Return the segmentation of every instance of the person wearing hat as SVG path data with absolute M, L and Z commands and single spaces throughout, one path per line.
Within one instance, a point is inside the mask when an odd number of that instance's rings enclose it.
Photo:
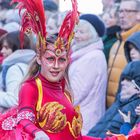
M 43 2 L 44 6 L 45 14 L 47 17 L 47 18 L 54 14 L 54 13 L 58 13 L 59 7 L 53 0 L 44 0 Z
M 135 106 L 132 111 L 128 109 L 123 112 L 120 109 L 119 112 L 115 112 L 117 113 L 121 113 L 118 115 L 124 116 L 128 113 L 128 117 L 126 117 L 125 116 L 124 121 L 125 122 L 123 125 L 123 120 L 121 117 L 121 121 L 122 121 L 118 127 L 116 126 L 120 123 L 119 122 L 115 122 L 115 118 L 114 120 L 112 119 L 113 113 L 113 110 L 111 114 L 111 110 L 115 109 L 114 104 L 116 104 L 117 100 L 119 100 L 116 96 L 116 102 L 107 110 L 110 110 L 110 111 L 106 111 L 110 113 L 106 113 L 104 117 L 100 120 L 98 124 L 89 131 L 88 135 L 96 136 L 100 136 L 104 137 L 105 136 L 105 132 L 103 132 L 109 128 L 105 127 L 105 128 L 103 127 L 109 125 L 110 130 L 115 129 L 115 133 L 119 133 L 118 132 L 122 134 L 128 134 L 129 130 L 138 122 L 139 122 L 139 117 L 137 116 L 135 116 L 137 112 L 137 110 L 139 107 L 140 106 L 136 107 L 136 113 L 135 112 Z M 128 65 L 125 69 L 123 73 L 122 74 L 121 79 L 124 79 L 124 77 L 128 77 L 125 79 L 132 79 L 131 76 L 127 76 L 126 71 L 127 69 L 127 73 L 128 73 L 132 72 L 131 73 L 135 79 L 135 82 L 133 79 L 133 86 L 137 89 L 136 92 L 137 93 L 139 93 L 139 89 L 140 85 L 139 80 L 140 80 L 139 75 L 136 75 L 136 71 L 138 74 L 139 64 L 137 67 L 133 67 L 134 66 L 130 63 L 134 61 L 138 61 L 136 64 L 140 62 L 140 42 L 139 38 L 140 36 L 140 32 L 135 32 L 125 41 L 124 48 L 125 55 L 127 62 L 131 64 L 130 66 Z M 125 98 L 127 98 L 130 96 L 132 96 L 133 92 L 135 95 L 135 92 L 131 91 L 136 89 L 133 89 L 127 88 L 127 89 L 130 93 L 131 94 L 122 94 L 122 98 L 124 97 L 123 95 L 125 95 Z M 117 93 L 121 92 L 122 93 L 125 93 L 121 91 L 121 84 L 120 82 L 118 89 L 118 91 Z M 128 70 L 128 66 L 132 70 L 129 72 Z M 131 115 L 128 112 L 129 110 L 131 113 Z M 123 85 L 125 83 L 123 82 L 122 82 Z M 113 126 L 113 122 L 114 124 L 114 129 Z M 128 102 L 125 103 L 128 104 Z M 130 118 L 129 118 L 130 116 L 132 117 Z M 132 69 L 131 68 L 132 65 Z M 119 95 L 118 93 L 117 95 Z M 134 113 L 135 115 L 133 115 Z M 131 123 L 130 121 L 131 119 Z M 110 121 L 110 125 L 109 123 Z M 138 104 L 139 106 L 139 103 Z M 120 105 L 121 107 L 121 104 Z M 113 131 L 114 133 L 114 130 Z
M 129 63 L 128 64 L 123 71 L 119 82 L 119 87 L 115 101 L 112 105 L 106 112 L 105 114 L 95 126 L 89 131 L 88 135 L 90 136 L 97 137 L 101 137 L 103 138 L 107 136 L 107 134 L 106 134 L 108 130 L 115 134 L 120 134 L 120 128 L 124 122 L 123 119 L 120 114 L 120 111 L 126 114 L 127 114 L 129 110 L 131 113 L 131 123 L 132 127 L 134 126 L 139 116 L 137 116 L 135 112 L 135 108 L 139 105 L 140 101 L 139 95 L 140 91 L 139 91 L 138 87 L 140 87 L 140 70 L 139 72 L 140 66 L 140 61 L 133 61 Z
M 124 50 L 126 59 L 128 63 L 132 61 L 139 60 L 140 60 L 140 31 L 134 33 L 129 37 L 128 38 L 125 43 L 124 46 Z
M 107 108 L 111 106 L 111 104 L 115 101 L 115 97 L 117 92 L 120 75 L 121 75 L 122 71 L 126 65 L 127 63 L 124 53 L 124 44 L 128 37 L 134 33 L 138 31 L 140 31 L 140 18 L 139 13 L 140 5 L 140 1 L 136 0 L 122 0 L 120 4 L 118 16 L 119 16 L 119 24 L 121 28 L 121 32 L 117 35 L 117 40 L 112 46 L 109 53 L 108 66 L 108 77 L 107 96 Z
M 129 37 L 128 38 L 125 43 L 124 46 L 124 50 L 126 59 L 128 63 L 134 61 L 140 61 L 140 32 L 137 32 L 133 34 Z M 121 116 L 123 117 L 124 123 L 121 127 L 120 129 L 120 133 L 122 133 L 126 135 L 127 135 L 130 130 L 132 129 L 133 125 L 131 123 L 131 114 L 132 116 L 131 112 L 127 114 L 126 114 L 123 112 L 119 111 Z M 140 103 L 136 108 L 135 110 L 137 115 L 140 115 Z M 135 85 L 138 90 L 140 90 L 139 86 L 140 88 L 140 86 L 134 82 Z M 136 124 L 139 122 L 140 122 L 140 118 L 138 118 L 138 121 L 137 119 Z
M 97 16 L 93 14 L 84 14 L 80 16 L 80 20 L 79 23 L 75 29 L 75 36 L 72 48 L 71 63 L 69 67 L 68 76 L 69 76 L 70 84 L 71 87 L 74 95 L 74 105 L 76 105 L 80 104 L 80 107 L 83 119 L 83 127 L 82 132 L 83 134 L 87 134 L 90 129 L 95 125 L 104 114 L 105 112 L 105 98 L 106 94 L 107 74 L 107 66 L 105 56 L 103 52 L 103 43 L 101 38 L 104 34 L 105 32 L 105 28 L 104 24 L 101 19 Z
M 45 0 L 43 1 L 44 5 L 44 9 L 48 11 L 54 12 L 58 11 L 58 5 L 52 0 Z

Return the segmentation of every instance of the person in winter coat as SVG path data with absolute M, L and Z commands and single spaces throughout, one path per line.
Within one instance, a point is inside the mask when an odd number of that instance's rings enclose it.
M 136 0 L 122 0 L 120 4 L 119 11 L 119 24 L 121 28 L 121 32 L 118 37 L 117 35 L 117 40 L 113 45 L 110 50 L 110 52 L 108 62 L 108 78 L 107 97 L 107 108 L 111 106 L 115 99 L 119 83 L 120 76 L 123 70 L 127 63 L 124 53 L 124 44 L 128 37 L 134 33 L 138 31 L 140 31 L 140 18 L 139 13 L 140 5 L 140 1 Z
M 135 61 L 136 60 L 140 60 L 140 31 L 138 32 L 137 32 L 131 35 L 126 41 L 124 45 L 124 50 L 127 62 Z
M 27 35 L 25 35 L 24 39 L 24 43 L 23 48 L 25 49 L 20 49 L 20 42 L 19 35 L 19 31 L 15 31 L 7 34 L 1 38 L 2 45 L 1 53 L 3 54 L 4 58 L 4 60 L 2 64 L 1 81 L 0 100 L 0 104 L 1 112 L 2 112 L 6 109 L 11 107 L 17 105 L 18 99 L 18 92 L 19 86 L 22 81 L 24 76 L 26 75 L 26 70 L 27 72 L 29 62 L 30 62 L 35 55 L 35 53 L 34 51 L 30 49 L 30 41 Z
M 132 34 L 126 41 L 124 45 L 124 49 L 126 58 L 128 62 L 128 63 L 132 61 L 140 61 L 140 39 L 139 41 L 140 36 L 140 32 L 135 32 L 137 33 Z M 133 125 L 131 123 L 131 118 L 130 116 L 132 115 L 130 111 L 128 110 L 129 113 L 125 114 L 124 112 L 119 111 L 120 115 L 122 116 L 124 120 L 124 124 L 122 125 L 120 129 L 120 133 L 127 135 L 128 135 L 129 131 L 133 128 Z M 140 115 L 139 112 L 139 110 L 140 106 L 137 106 L 135 110 L 137 115 Z M 140 89 L 139 86 L 135 83 L 134 84 L 139 91 L 140 93 Z M 137 120 L 135 125 L 136 125 L 140 122 L 140 118 L 139 116 L 138 120 Z
M 24 8 L 22 23 L 24 22 L 25 27 L 23 31 L 27 31 L 27 30 L 32 29 L 37 35 L 38 40 L 37 41 L 37 55 L 34 60 L 30 68 L 27 76 L 21 86 L 19 96 L 19 104 L 12 112 L 8 111 L 8 112 L 0 116 L 0 140 L 64 140 L 94 140 L 94 138 L 81 135 L 82 122 L 83 123 L 81 114 L 79 106 L 73 106 L 73 103 L 71 99 L 71 94 L 68 89 L 69 85 L 67 77 L 67 71 L 68 65 L 70 61 L 70 45 L 73 33 L 74 27 L 78 20 L 77 1 L 73 0 L 72 3 L 72 11 L 68 12 L 63 22 L 59 32 L 57 36 L 48 36 L 45 25 L 46 24 L 45 20 L 40 20 L 45 18 L 45 13 L 44 15 L 42 0 L 32 1 L 23 1 L 19 0 L 18 6 L 20 9 L 20 11 Z M 35 12 L 37 16 L 33 16 Z M 23 16 L 27 14 L 27 17 Z M 30 19 L 28 15 L 31 15 Z M 13 2 L 18 2 L 14 0 Z M 24 20 L 28 19 L 30 20 Z
M 126 135 L 128 135 L 131 130 L 134 129 L 135 129 L 140 126 L 139 121 L 140 123 L 140 117 L 139 117 L 138 118 L 135 125 L 133 126 L 135 127 L 132 127 L 131 122 L 131 113 L 129 110 L 127 114 L 126 114 L 123 112 L 119 110 L 119 112 L 124 121 L 124 122 L 120 128 L 120 133 Z M 136 114 L 139 116 L 140 115 L 140 105 L 138 105 L 135 110 Z M 140 87 L 136 84 L 135 84 L 137 89 L 139 90 L 140 93 Z
M 120 31 L 121 31 L 121 29 L 119 25 L 119 20 L 118 16 L 119 4 L 115 4 L 105 12 L 103 13 L 102 18 L 105 24 L 107 29 L 106 33 L 103 37 L 102 40 L 103 38 L 104 47 L 104 51 L 107 62 L 108 62 L 109 57 L 109 53 L 111 48 L 113 45 L 117 40 L 117 36 Z
M 74 44 L 72 47 L 71 64 L 70 63 L 68 74 L 70 82 L 70 85 L 72 89 L 74 96 L 74 105 L 80 105 L 81 112 L 83 117 L 83 127 L 82 132 L 83 134 L 87 134 L 90 129 L 95 125 L 104 114 L 105 112 L 105 98 L 106 94 L 107 76 L 107 66 L 105 56 L 103 52 L 103 43 L 101 37 L 104 35 L 105 31 L 105 27 L 103 23 L 100 18 L 95 15 L 89 14 L 85 14 L 80 16 L 80 20 L 78 25 L 75 29 L 75 33 Z
M 106 134 L 108 130 L 112 132 L 112 133 L 119 134 L 121 125 L 124 123 L 123 119 L 120 115 L 118 111 L 119 110 L 125 113 L 127 113 L 129 110 L 131 113 L 131 122 L 132 126 L 134 126 L 138 118 L 134 110 L 135 110 L 136 106 L 138 106 L 140 102 L 140 99 L 138 95 L 139 93 L 139 91 L 135 88 L 134 83 L 135 82 L 139 87 L 140 85 L 140 70 L 139 72 L 140 66 L 140 61 L 133 61 L 129 63 L 128 64 L 123 71 L 120 78 L 119 87 L 115 102 L 112 105 L 106 112 L 105 114 L 96 125 L 96 126 L 91 129 L 88 134 L 89 135 L 95 137 L 102 137 L 102 138 L 106 137 Z

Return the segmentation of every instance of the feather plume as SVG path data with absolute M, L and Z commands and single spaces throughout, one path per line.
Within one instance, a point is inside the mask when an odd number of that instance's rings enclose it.
M 58 47 L 59 48 L 63 47 L 62 43 L 63 45 L 63 43 L 61 39 L 65 40 L 67 44 L 67 48 L 65 49 L 69 50 L 69 46 L 73 37 L 73 31 L 76 23 L 78 23 L 79 12 L 78 11 L 77 4 L 77 0 L 71 0 L 72 4 L 72 10 L 68 12 L 60 28 L 59 34 L 58 35 L 57 44 L 59 44 Z
M 46 47 L 45 44 L 45 40 L 47 35 L 46 28 L 46 22 L 44 9 L 42 0 L 12 0 L 11 4 L 16 3 L 18 3 L 19 4 L 15 7 L 19 9 L 19 13 L 21 16 L 22 17 L 21 22 L 22 25 L 20 37 L 21 39 L 21 46 L 23 46 L 23 36 L 24 32 L 30 33 L 28 32 L 32 31 L 37 35 L 39 42 L 40 46 L 38 47 Z
M 22 19 L 21 25 L 22 23 L 21 33 L 21 37 L 20 37 L 22 42 L 21 46 L 23 46 L 23 33 L 32 31 L 37 35 L 39 43 L 38 45 L 41 50 L 45 48 L 46 48 L 46 39 L 47 35 L 46 28 L 46 22 L 44 10 L 43 4 L 42 0 L 12 0 L 12 3 L 18 3 L 17 7 L 19 10 L 19 14 L 21 15 Z M 72 4 L 72 10 L 69 11 L 66 16 L 60 28 L 60 30 L 58 34 L 58 37 L 55 43 L 55 48 L 59 50 L 63 48 L 64 47 L 66 47 L 66 50 L 69 51 L 70 44 L 73 37 L 74 32 L 73 32 L 75 25 L 78 21 L 79 14 L 77 8 L 77 0 L 71 0 Z M 67 45 L 65 46 L 64 44 L 64 40 Z M 22 16 L 21 14 L 22 10 L 24 10 L 22 14 Z

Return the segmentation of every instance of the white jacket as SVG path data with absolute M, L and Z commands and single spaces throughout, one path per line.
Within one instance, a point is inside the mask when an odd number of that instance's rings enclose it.
M 98 42 L 90 44 L 91 45 L 82 48 L 72 53 L 71 60 L 72 58 L 72 62 L 70 65 L 68 74 L 69 76 L 70 84 L 74 94 L 74 105 L 80 105 L 80 109 L 83 117 L 83 127 L 82 132 L 85 136 L 88 132 L 99 120 L 104 114 L 105 112 L 105 100 L 106 96 L 107 76 L 107 66 L 105 57 L 103 51 L 103 44 L 101 40 L 98 41 Z
M 24 49 L 22 50 L 18 50 L 13 53 L 9 56 L 3 61 L 2 67 L 6 66 L 10 66 L 7 71 L 6 76 L 6 82 L 5 87 L 6 85 L 6 91 L 3 91 L 1 88 L 0 95 L 0 107 L 7 108 L 9 108 L 15 105 L 17 105 L 18 101 L 18 95 L 20 84 L 22 81 L 25 75 L 27 74 L 28 66 L 29 63 L 35 55 L 35 52 L 32 50 Z M 4 72 L 2 69 L 1 78 L 0 80 L 2 81 L 2 73 Z

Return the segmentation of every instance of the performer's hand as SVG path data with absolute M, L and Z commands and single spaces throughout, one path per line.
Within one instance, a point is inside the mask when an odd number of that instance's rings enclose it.
M 130 123 L 131 119 L 130 121 L 131 116 L 130 118 L 131 115 L 131 112 L 129 110 L 127 115 L 125 114 L 120 110 L 118 110 L 119 113 L 122 117 L 125 123 L 126 122 Z
M 34 140 L 50 140 L 50 139 L 45 132 L 41 131 L 39 131 L 35 133 L 35 137 Z

